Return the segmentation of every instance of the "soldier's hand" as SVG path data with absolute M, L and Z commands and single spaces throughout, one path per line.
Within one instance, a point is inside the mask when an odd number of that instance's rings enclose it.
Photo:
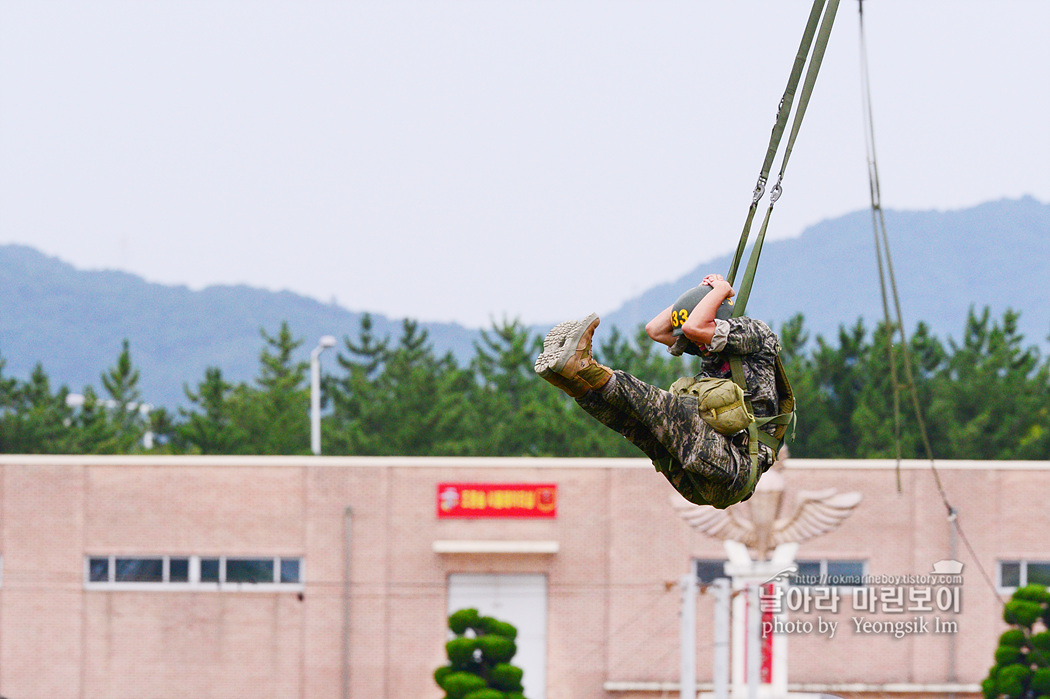
M 715 281 L 724 281 L 724 277 L 719 274 L 707 274 L 703 279 L 700 285 L 713 286 Z

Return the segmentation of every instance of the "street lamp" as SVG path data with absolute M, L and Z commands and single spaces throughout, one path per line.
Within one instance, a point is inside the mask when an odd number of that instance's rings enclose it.
M 326 335 L 320 338 L 318 346 L 312 350 L 310 357 L 311 385 L 311 447 L 313 455 L 321 455 L 320 411 L 320 354 L 326 349 L 335 346 L 336 340 L 334 336 Z

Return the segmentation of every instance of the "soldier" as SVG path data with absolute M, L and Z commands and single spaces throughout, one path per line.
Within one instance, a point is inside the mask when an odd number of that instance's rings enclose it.
M 632 442 L 652 460 L 657 470 L 690 502 L 724 508 L 751 497 L 758 476 L 774 462 L 774 450 L 765 444 L 759 444 L 757 474 L 749 455 L 747 430 L 723 435 L 701 417 L 697 397 L 685 391 L 691 380 L 677 380 L 670 391 L 654 387 L 620 370 L 613 370 L 593 360 L 591 341 L 599 320 L 595 313 L 581 320 L 561 323 L 549 332 L 534 368 L 539 375 L 574 398 L 585 411 Z M 775 370 L 779 345 L 777 335 L 762 321 L 746 317 L 731 318 L 733 287 L 718 274 L 708 274 L 698 287 L 685 293 L 676 304 L 665 309 L 647 324 L 646 333 L 655 341 L 666 345 L 672 354 L 691 353 L 701 357 L 702 367 L 698 377 L 730 378 L 730 356 L 739 356 L 755 418 L 776 416 L 779 402 Z M 776 425 L 768 424 L 759 428 L 772 435 Z

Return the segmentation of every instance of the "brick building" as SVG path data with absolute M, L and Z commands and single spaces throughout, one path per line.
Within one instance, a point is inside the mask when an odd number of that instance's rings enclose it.
M 721 543 L 692 530 L 670 504 L 674 491 L 641 459 L 7 456 L 0 457 L 0 694 L 13 699 L 219 697 L 440 699 L 431 674 L 443 662 L 448 610 L 470 605 L 519 626 L 519 654 L 530 699 L 639 699 L 678 695 L 680 578 L 691 569 L 707 579 L 726 557 Z M 988 581 L 952 528 L 926 462 L 904 462 L 899 495 L 891 461 L 790 461 L 785 471 L 789 509 L 794 492 L 827 488 L 861 492 L 863 501 L 839 529 L 801 545 L 797 558 L 805 572 L 866 575 L 861 585 L 837 585 L 838 608 L 796 609 L 790 618 L 839 624 L 834 639 L 816 631 L 790 635 L 788 646 L 789 688 L 849 695 L 912 697 L 973 694 L 991 664 L 997 635 L 1004 629 L 999 602 L 1014 585 L 1050 578 L 1050 462 L 940 462 L 937 469 Z M 965 564 L 955 599 L 915 614 L 910 584 L 900 593 L 904 610 L 888 603 L 858 612 L 855 591 L 876 576 L 922 576 L 946 558 Z M 697 667 L 702 689 L 712 681 L 712 596 L 702 593 L 697 608 Z M 921 618 L 932 624 L 894 637 L 886 623 Z M 510 484 L 514 493 L 473 503 L 469 492 Z

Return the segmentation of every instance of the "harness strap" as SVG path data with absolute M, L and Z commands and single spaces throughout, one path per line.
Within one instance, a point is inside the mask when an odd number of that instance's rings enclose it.
M 767 433 L 759 428 L 768 424 L 785 425 L 789 427 L 793 434 L 796 421 L 795 411 L 770 417 L 757 417 L 748 425 L 749 443 L 749 453 L 753 464 L 752 477 L 757 480 L 758 468 L 758 444 L 762 443 L 771 448 L 775 457 L 783 444 L 783 440 Z M 748 398 L 742 362 L 739 356 L 731 356 L 729 360 L 731 371 L 732 379 L 745 393 L 744 403 L 749 411 L 754 414 L 753 406 Z M 749 478 L 749 489 L 752 484 Z
M 789 425 L 793 435 L 794 427 L 796 420 L 796 414 L 793 412 L 786 414 L 781 414 L 773 417 L 765 418 L 756 418 L 754 425 L 760 427 L 766 424 L 782 424 Z M 780 448 L 783 444 L 784 439 L 779 439 L 762 430 L 756 430 L 759 441 L 772 449 L 775 455 L 778 453 Z
M 753 492 L 757 482 L 759 473 L 759 445 L 761 438 L 759 435 L 762 434 L 753 421 L 747 428 L 749 437 L 748 444 L 749 457 L 752 465 L 744 492 L 749 493 Z
M 757 481 L 760 468 L 759 461 L 759 444 L 761 439 L 757 424 L 753 420 L 747 427 L 748 435 L 748 449 L 752 467 L 750 471 L 746 487 L 743 492 L 750 493 L 753 489 Z M 732 380 L 744 391 L 744 402 L 751 415 L 755 414 L 750 400 L 747 396 L 747 391 L 741 358 L 735 355 L 730 357 L 730 363 Z
M 792 70 L 788 85 L 778 110 L 777 119 L 748 214 L 727 279 L 730 284 L 734 283 L 737 270 L 750 236 L 750 228 L 756 212 L 758 202 L 762 197 L 772 161 L 779 146 L 804 64 L 812 46 L 812 51 L 791 129 L 786 145 L 777 181 L 770 193 L 770 200 L 762 225 L 754 243 L 747 267 L 735 300 L 733 317 L 744 316 L 769 221 L 774 205 L 781 195 L 781 182 L 814 87 L 825 52 L 840 0 L 815 0 Z M 823 11 L 823 19 L 814 39 L 815 27 Z
M 753 200 L 749 208 L 748 214 L 727 278 L 728 282 L 733 283 L 749 237 L 750 229 L 758 204 L 765 192 L 765 186 L 793 104 L 795 94 L 818 24 L 819 19 L 825 0 L 814 0 L 808 20 L 791 70 L 786 88 L 779 105 L 776 118 L 758 180 L 753 195 Z

